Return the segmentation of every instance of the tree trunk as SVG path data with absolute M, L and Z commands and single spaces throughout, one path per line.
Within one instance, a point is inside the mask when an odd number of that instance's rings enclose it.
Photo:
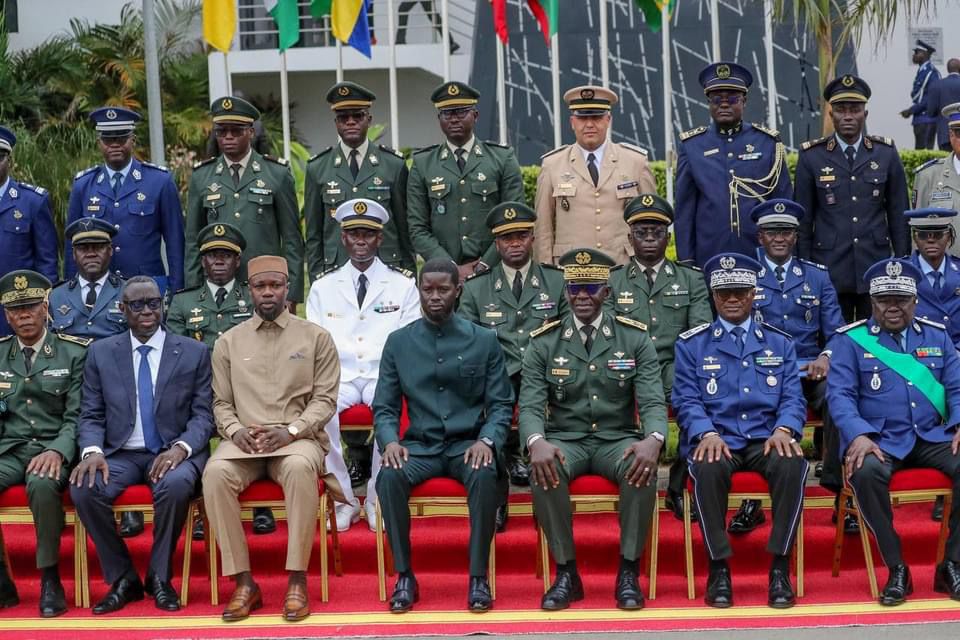
M 831 0 L 817 0 L 819 4 L 822 18 L 816 32 L 818 52 L 818 64 L 820 72 L 818 101 L 821 101 L 822 135 L 826 136 L 833 133 L 833 126 L 832 121 L 828 114 L 828 105 L 823 99 L 823 91 L 826 86 L 835 76 L 835 67 L 834 46 L 832 34 L 832 23 Z

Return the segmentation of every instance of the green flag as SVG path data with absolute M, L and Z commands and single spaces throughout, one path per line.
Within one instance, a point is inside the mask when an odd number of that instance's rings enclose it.
M 652 32 L 659 32 L 662 25 L 662 10 L 665 5 L 669 5 L 668 10 L 668 16 L 672 16 L 676 4 L 676 0 L 635 0 L 638 7 L 643 13 L 647 24 Z
M 296 44 L 299 40 L 300 35 L 299 26 L 299 10 L 297 0 L 264 0 L 264 5 L 267 12 L 274 20 L 278 29 L 279 50 L 283 52 Z
M 530 10 L 534 15 L 539 25 L 548 47 L 550 46 L 551 41 L 551 37 L 557 33 L 560 0 L 527 0 Z

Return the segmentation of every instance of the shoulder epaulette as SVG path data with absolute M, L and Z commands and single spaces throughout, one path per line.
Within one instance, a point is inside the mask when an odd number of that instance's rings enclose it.
M 165 166 L 160 165 L 145 161 L 141 161 L 141 164 L 146 167 L 164 172 L 169 172 L 169 169 Z
M 328 146 L 327 148 L 310 157 L 307 162 L 311 162 L 325 155 L 333 149 L 333 146 Z
M 646 157 L 648 156 L 648 151 L 641 147 L 628 143 L 622 142 L 618 144 L 622 147 L 641 154 Z
M 825 265 L 803 258 L 799 258 L 799 261 L 804 264 L 815 267 L 821 270 L 827 271 L 829 269 Z
M 541 155 L 541 160 L 546 158 L 566 149 L 570 145 L 563 145 Z
M 710 323 L 703 323 L 679 334 L 680 339 L 686 340 L 706 330 L 710 327 Z
M 938 164 L 942 163 L 946 157 L 942 158 L 935 158 L 931 159 L 917 167 L 913 172 L 917 174 L 928 167 Z
M 95 165 L 84 170 L 79 171 L 75 176 L 75 180 L 76 180 L 98 169 L 100 165 Z
M 381 144 L 377 146 L 382 150 L 382 151 L 393 155 L 399 158 L 403 159 L 404 157 L 402 153 L 392 148 Z
M 755 129 L 772 137 L 778 139 L 780 138 L 780 134 L 777 130 L 769 128 L 761 124 L 755 123 L 750 123 Z
M 646 331 L 648 326 L 642 322 L 633 319 L 625 316 L 616 315 L 614 319 L 622 324 Z
M 390 269 L 403 275 L 408 278 L 412 278 L 416 275 L 413 271 L 394 265 L 387 265 L 389 269 Z
M 610 268 L 610 272 L 611 274 L 619 270 L 623 269 L 626 265 L 622 264 L 618 264 Z
M 680 141 L 685 141 L 696 136 L 700 135 L 704 133 L 708 130 L 708 126 L 701 126 L 696 128 L 682 132 L 679 136 Z
M 204 285 L 199 285 L 197 286 L 184 288 L 176 291 L 174 295 L 177 295 L 194 291 L 201 289 Z
M 512 148 L 507 144 L 502 144 L 497 141 L 489 140 L 484 140 L 484 144 L 491 146 L 496 147 L 507 149 Z
M 483 276 L 489 275 L 494 270 L 490 269 L 487 269 L 479 272 L 475 272 L 470 274 L 464 278 L 464 282 L 467 282 Z
M 116 287 L 121 285 L 125 280 L 120 272 L 114 271 L 109 273 L 108 280 L 112 285 Z
M 538 264 L 543 268 L 556 271 L 562 272 L 563 268 L 551 263 L 542 263 L 542 262 Z
M 9 334 L 11 335 L 8 335 L 0 337 L 0 343 L 5 342 L 13 338 L 13 334 Z
M 563 321 L 559 320 L 554 320 L 530 332 L 529 335 L 530 338 L 534 338 L 547 332 L 561 325 Z
M 791 339 L 794 337 L 789 333 L 772 325 L 765 322 L 758 323 L 765 329 Z
M 917 317 L 915 319 L 916 321 L 942 330 L 947 330 L 944 324 L 934 321 L 925 318 Z
M 839 334 L 844 333 L 852 329 L 865 324 L 867 321 L 867 319 L 861 319 L 838 328 L 835 332 Z
M 263 159 L 273 162 L 282 166 L 288 166 L 289 162 L 287 159 L 266 154 L 263 154 Z
M 678 261 L 673 264 L 679 267 L 699 273 L 702 273 L 702 269 L 695 264 L 690 261 Z
M 819 145 L 828 141 L 831 136 L 825 136 L 817 139 L 806 141 L 801 144 L 801 150 L 807 150 L 815 146 Z
M 23 188 L 33 191 L 41 195 L 47 194 L 47 190 L 42 187 L 34 185 L 28 183 L 20 182 L 19 185 Z
M 217 156 L 209 158 L 194 163 L 193 168 L 195 170 L 207 164 L 209 164 L 217 160 Z
M 872 141 L 877 142 L 883 144 L 887 146 L 894 146 L 894 142 L 892 138 L 883 136 L 875 135 L 867 135 Z
M 420 148 L 413 151 L 414 156 L 415 155 L 431 151 L 439 147 L 439 144 L 434 144 L 426 147 Z
M 56 334 L 59 339 L 68 342 L 80 345 L 86 347 L 93 342 L 93 339 L 91 338 L 82 337 L 59 333 Z

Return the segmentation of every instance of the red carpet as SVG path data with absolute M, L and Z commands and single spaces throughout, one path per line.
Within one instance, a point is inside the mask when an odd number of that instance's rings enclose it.
M 265 607 L 245 622 L 227 625 L 218 616 L 233 587 L 229 580 L 220 578 L 221 606 L 210 606 L 207 565 L 202 543 L 195 543 L 189 606 L 177 614 L 160 613 L 149 600 L 129 606 L 114 616 L 98 617 L 72 607 L 72 539 L 65 535 L 62 550 L 64 581 L 71 607 L 67 615 L 47 622 L 37 617 L 38 575 L 33 568 L 33 529 L 27 525 L 4 525 L 4 532 L 21 594 L 21 606 L 0 611 L 0 631 L 4 638 L 93 638 L 107 631 L 126 639 L 151 638 L 262 637 L 353 635 L 390 635 L 754 628 L 960 621 L 960 604 L 932 591 L 933 566 L 938 525 L 929 519 L 930 503 L 900 505 L 895 512 L 907 560 L 913 571 L 916 592 L 906 605 L 893 609 L 880 607 L 871 600 L 858 537 L 847 535 L 840 578 L 830 576 L 833 532 L 828 499 L 813 488 L 805 514 L 806 568 L 806 595 L 794 609 L 779 612 L 766 608 L 766 574 L 769 557 L 763 550 L 770 525 L 733 541 L 735 552 L 732 564 L 736 607 L 718 611 L 702 604 L 705 562 L 699 530 L 694 529 L 698 600 L 687 600 L 684 574 L 682 525 L 666 511 L 660 513 L 658 596 L 641 612 L 622 612 L 614 609 L 613 586 L 618 553 L 616 514 L 582 514 L 574 517 L 580 566 L 588 598 L 565 612 L 549 614 L 538 609 L 543 582 L 535 577 L 536 540 L 526 495 L 516 508 L 507 532 L 497 537 L 497 608 L 482 616 L 465 612 L 468 526 L 464 518 L 437 516 L 413 521 L 414 566 L 421 588 L 421 600 L 413 612 L 400 616 L 390 615 L 377 596 L 375 537 L 362 522 L 341 536 L 345 576 L 337 577 L 330 573 L 330 603 L 320 602 L 319 557 L 314 553 L 310 586 L 313 615 L 304 622 L 289 625 L 278 618 L 286 580 L 281 570 L 286 547 L 283 521 L 275 534 L 250 537 L 255 576 L 264 592 Z M 145 571 L 150 537 L 149 531 L 130 542 L 138 568 Z M 91 599 L 95 603 L 108 589 L 98 575 L 98 562 L 90 547 Z M 885 580 L 886 570 L 878 566 L 878 580 Z M 394 580 L 388 576 L 388 595 Z

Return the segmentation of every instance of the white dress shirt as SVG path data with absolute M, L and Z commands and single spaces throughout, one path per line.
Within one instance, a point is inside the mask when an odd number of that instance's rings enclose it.
M 217 291 L 222 287 L 215 284 L 208 280 L 207 281 L 207 285 L 210 292 L 215 301 Z M 232 280 L 221 286 L 226 290 L 227 296 L 231 293 L 235 284 L 236 280 L 232 278 Z
M 87 280 L 82 276 L 78 274 L 78 279 L 81 289 L 81 301 L 85 301 L 88 293 L 93 282 Z M 98 297 L 102 293 L 104 284 L 109 276 L 109 269 L 102 277 L 95 281 L 96 287 L 96 293 Z
M 132 352 L 135 389 L 139 389 L 139 375 L 142 356 L 137 349 L 144 345 L 152 347 L 147 357 L 150 368 L 152 381 L 152 387 L 155 391 L 161 356 L 165 340 L 165 331 L 160 327 L 146 343 L 142 343 L 130 332 L 129 334 Z M 136 413 L 133 431 L 127 441 L 122 448 L 127 449 L 144 449 L 145 443 L 142 425 L 139 397 L 135 403 Z
M 605 152 L 606 142 L 605 142 L 596 149 L 592 151 L 587 150 L 578 144 L 578 146 L 584 159 L 585 164 L 589 164 L 588 156 L 592 153 L 595 157 L 595 163 L 599 171 L 599 169 L 602 164 L 603 157 Z
M 362 166 L 369 147 L 369 140 L 365 140 L 356 148 L 357 154 L 357 162 L 358 168 Z M 354 149 L 347 145 L 341 140 L 339 144 L 344 157 L 347 161 L 348 169 L 349 165 L 350 154 Z

